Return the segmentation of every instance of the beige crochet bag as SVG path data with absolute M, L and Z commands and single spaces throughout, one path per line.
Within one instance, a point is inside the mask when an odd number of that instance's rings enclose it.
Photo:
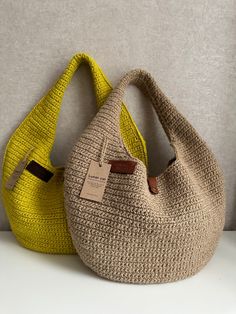
M 149 74 L 141 70 L 133 70 L 124 76 L 120 83 L 111 93 L 108 99 L 75 146 L 69 158 L 65 174 L 65 197 L 68 222 L 74 245 L 84 263 L 101 276 L 115 281 L 135 283 L 161 283 L 183 279 L 196 273 L 203 268 L 213 255 L 224 225 L 225 198 L 222 174 L 213 155 L 196 131 L 176 109 L 162 92 Z M 119 119 L 121 110 L 121 103 L 125 89 L 130 82 L 141 87 L 150 98 L 164 129 L 175 152 L 176 158 L 159 177 L 148 178 L 146 166 L 139 160 L 131 155 L 124 146 L 120 133 Z M 110 176 L 106 182 L 108 171 Z M 101 174 L 99 169 L 104 169 Z

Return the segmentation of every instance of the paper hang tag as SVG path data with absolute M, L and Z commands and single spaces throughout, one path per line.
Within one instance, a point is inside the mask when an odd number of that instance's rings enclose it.
M 110 172 L 111 166 L 110 164 L 104 163 L 100 166 L 98 162 L 92 161 L 91 162 L 85 179 L 80 195 L 80 197 L 98 202 L 101 202 L 104 194 L 108 178 Z
M 14 187 L 19 179 L 25 168 L 27 164 L 28 160 L 28 159 L 30 155 L 33 150 L 33 148 L 32 147 L 26 154 L 23 159 L 19 161 L 19 162 L 15 168 L 11 175 L 6 182 L 5 187 L 5 188 L 9 190 L 13 190 Z

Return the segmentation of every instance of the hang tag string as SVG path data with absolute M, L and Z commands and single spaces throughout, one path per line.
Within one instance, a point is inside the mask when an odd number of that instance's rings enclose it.
M 106 152 L 108 144 L 108 139 L 109 138 L 105 137 L 104 138 L 103 144 L 100 157 L 99 162 L 99 166 L 102 167 L 104 162 L 104 159 Z

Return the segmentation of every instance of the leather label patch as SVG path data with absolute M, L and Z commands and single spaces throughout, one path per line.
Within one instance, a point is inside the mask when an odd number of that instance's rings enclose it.
M 40 165 L 40 164 L 33 160 L 32 159 L 26 167 L 27 170 L 33 175 L 45 182 L 48 182 L 51 178 L 53 175 L 53 173 L 47 169 Z
M 109 164 L 111 164 L 111 168 L 110 172 L 114 173 L 129 174 L 133 174 L 135 170 L 137 163 L 137 162 L 129 160 L 111 160 L 110 159 Z
M 99 202 L 101 202 L 105 191 L 105 189 L 110 171 L 111 165 L 107 163 L 103 163 L 102 165 L 99 165 L 99 163 L 94 161 L 91 161 L 85 180 L 79 197 Z
M 159 190 L 158 191 L 157 181 L 157 177 L 148 177 L 147 181 L 148 180 L 149 189 L 152 194 L 158 194 Z

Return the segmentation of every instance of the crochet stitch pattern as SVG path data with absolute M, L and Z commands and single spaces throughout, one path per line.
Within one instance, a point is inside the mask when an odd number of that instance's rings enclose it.
M 107 101 L 75 145 L 69 157 L 65 171 L 65 205 L 68 219 L 68 223 L 74 244 L 83 262 L 100 276 L 116 281 L 130 283 L 163 283 L 183 279 L 196 273 L 204 267 L 213 255 L 224 225 L 225 200 L 223 176 L 213 154 L 191 125 L 177 110 L 159 88 L 149 73 L 138 69 L 127 73 L 119 84 L 111 93 Z M 121 109 L 121 102 L 125 89 L 131 83 L 137 85 L 149 96 L 162 125 L 175 152 L 176 160 L 167 167 L 165 171 L 157 177 L 158 187 L 158 194 L 152 194 L 149 189 L 147 181 L 147 169 L 143 162 L 139 160 L 126 149 L 120 134 L 119 120 Z M 137 162 L 136 168 L 133 174 L 110 173 L 103 198 L 102 203 L 80 198 L 80 192 L 91 160 L 98 161 L 104 136 L 109 140 L 104 159 L 104 163 L 113 160 L 131 160 Z
M 72 59 L 62 75 L 56 83 L 49 91 L 46 96 L 42 98 L 16 130 L 8 142 L 4 158 L 3 167 L 2 190 L 3 201 L 10 223 L 12 230 L 20 244 L 29 249 L 45 253 L 72 254 L 76 253 L 68 229 L 64 207 L 63 184 L 63 175 L 64 169 L 53 166 L 50 160 L 50 154 L 55 138 L 56 127 L 61 104 L 65 90 L 81 63 L 87 63 L 90 67 L 94 83 L 98 109 L 103 104 L 112 88 L 110 84 L 100 68 L 91 57 L 83 53 L 78 53 Z M 132 153 L 146 163 L 147 161 L 145 143 L 134 122 L 130 116 L 125 106 L 123 104 L 120 122 L 121 124 L 122 136 L 127 146 Z M 13 189 L 7 189 L 6 184 L 19 163 L 33 147 L 33 150 L 30 155 L 28 161 L 34 160 L 40 165 L 53 173 L 53 177 L 46 183 L 24 169 Z

